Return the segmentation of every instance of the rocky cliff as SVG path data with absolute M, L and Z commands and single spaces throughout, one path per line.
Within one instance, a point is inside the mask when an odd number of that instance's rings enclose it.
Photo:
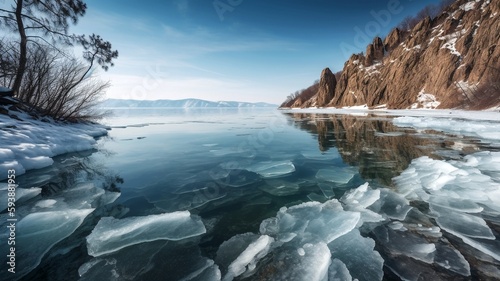
M 308 100 L 302 100 L 298 103 L 290 103 L 297 107 L 338 107 L 364 105 L 375 107 L 384 105 L 388 108 L 448 108 L 481 109 L 500 106 L 500 0 L 477 0 L 473 1 L 457 0 L 442 13 L 434 18 L 426 17 L 409 30 L 393 29 L 385 39 L 377 37 L 368 45 L 364 54 L 353 54 L 344 66 L 338 81 L 329 69 L 323 70 L 320 80 L 320 86 L 317 94 Z

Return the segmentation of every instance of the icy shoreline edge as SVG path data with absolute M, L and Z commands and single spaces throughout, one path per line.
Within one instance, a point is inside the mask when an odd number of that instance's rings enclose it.
M 0 181 L 7 179 L 9 170 L 15 170 L 16 176 L 22 175 L 29 170 L 45 168 L 53 164 L 53 157 L 69 153 L 89 150 L 95 148 L 96 139 L 100 137 L 106 136 L 111 128 L 97 123 L 69 123 L 57 122 L 50 118 L 36 119 L 25 112 L 19 111 L 7 110 L 7 114 L 0 114 Z
M 493 108 L 481 111 L 471 111 L 451 109 L 387 109 L 383 108 L 377 109 L 371 109 L 363 107 L 337 108 L 330 107 L 332 108 L 279 108 L 278 110 L 284 113 L 301 113 L 324 114 L 339 114 L 360 115 L 365 116 L 369 114 L 384 116 L 411 116 L 420 117 L 424 116 L 433 117 L 456 118 L 472 120 L 495 121 L 500 121 L 500 108 Z

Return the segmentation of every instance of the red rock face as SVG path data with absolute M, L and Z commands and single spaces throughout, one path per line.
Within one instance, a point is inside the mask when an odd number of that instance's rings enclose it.
M 483 109 L 500 105 L 500 0 L 484 0 L 476 1 L 459 0 L 434 19 L 424 18 L 413 29 L 406 31 L 395 29 L 383 40 L 377 37 L 367 48 L 366 55 L 353 55 L 345 64 L 339 80 L 321 84 L 317 95 L 309 100 L 301 100 L 300 107 L 321 106 L 332 106 L 336 107 L 366 105 L 373 107 L 385 104 L 389 108 L 399 109 L 424 107 L 476 109 Z M 321 79 L 326 81 L 327 74 L 323 71 Z M 331 85 L 335 85 L 332 93 Z

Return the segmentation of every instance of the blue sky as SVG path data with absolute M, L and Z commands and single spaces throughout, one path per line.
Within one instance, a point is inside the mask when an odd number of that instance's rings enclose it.
M 334 71 L 339 71 L 352 52 L 362 52 L 375 36 L 384 36 L 407 15 L 413 15 L 426 5 L 438 3 L 439 0 L 330 1 L 326 0 L 297 1 L 259 0 L 172 0 L 150 1 L 122 0 L 109 1 L 89 0 L 87 13 L 71 31 L 77 33 L 96 33 L 110 41 L 120 54 L 113 67 L 108 72 L 100 71 L 100 75 L 112 84 L 107 94 L 109 98 L 138 99 L 172 99 L 195 98 L 211 100 L 235 100 L 240 101 L 280 103 L 291 93 L 311 85 L 318 78 L 323 68 L 329 67 Z

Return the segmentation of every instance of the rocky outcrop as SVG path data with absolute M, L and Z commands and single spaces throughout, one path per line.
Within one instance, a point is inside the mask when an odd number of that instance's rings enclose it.
M 334 96 L 335 90 L 337 83 L 335 76 L 331 71 L 329 68 L 325 68 L 322 72 L 319 84 L 319 89 L 317 95 L 317 103 L 320 104 L 327 104 Z
M 410 30 L 402 31 L 394 28 L 385 39 L 377 38 L 367 46 L 366 54 L 355 54 L 345 63 L 333 93 L 323 91 L 311 99 L 301 101 L 301 107 L 323 106 L 339 107 L 361 105 L 372 107 L 384 105 L 388 108 L 448 108 L 481 109 L 500 106 L 500 0 L 479 0 L 473 1 L 457 0 L 440 15 L 432 19 L 428 17 L 423 19 Z
M 396 28 L 392 30 L 384 40 L 384 45 L 385 51 L 389 52 L 395 48 L 401 43 L 402 37 L 401 31 L 397 28 Z
M 381 38 L 380 37 L 376 37 L 373 42 L 372 44 L 369 44 L 366 51 L 365 66 L 369 66 L 373 64 L 374 62 L 383 60 L 384 54 L 384 49 L 385 49 Z

